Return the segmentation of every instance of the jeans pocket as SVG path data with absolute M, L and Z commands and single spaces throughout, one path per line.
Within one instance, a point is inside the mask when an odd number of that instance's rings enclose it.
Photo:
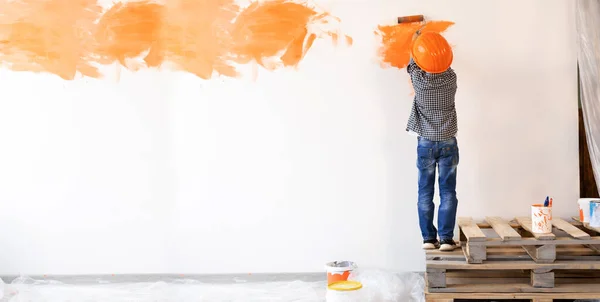
M 457 166 L 459 163 L 459 154 L 458 147 L 456 146 L 452 146 L 450 147 L 444 147 L 441 153 L 440 161 L 440 165 L 445 166 Z
M 430 168 L 433 165 L 435 165 L 435 160 L 433 157 L 433 148 L 419 147 L 417 149 L 417 168 L 422 169 Z

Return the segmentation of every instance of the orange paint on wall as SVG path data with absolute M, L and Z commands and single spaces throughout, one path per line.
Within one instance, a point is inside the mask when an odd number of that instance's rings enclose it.
M 431 32 L 442 33 L 455 23 L 447 21 L 432 21 L 424 24 L 422 23 L 406 23 L 389 26 L 378 26 L 378 30 L 374 33 L 381 38 L 381 45 L 379 49 L 379 54 L 382 66 L 386 67 L 390 66 L 398 68 L 403 68 L 407 66 L 410 60 L 410 53 L 414 34 L 420 29 L 422 33 L 425 32 Z
M 128 69 L 135 70 L 140 68 L 168 66 L 207 79 L 216 74 L 234 77 L 239 75 L 235 65 L 256 62 L 270 70 L 287 66 L 297 66 L 318 38 L 330 38 L 336 44 L 342 35 L 338 28 L 340 20 L 327 13 L 319 13 L 301 0 L 274 0 L 254 2 L 242 10 L 233 0 L 166 0 L 162 2 L 143 0 L 116 3 L 103 13 L 102 8 L 93 0 L 25 0 L 18 2 L 3 2 L 0 6 L 0 61 L 13 70 L 49 72 L 66 79 L 73 79 L 78 72 L 84 76 L 97 77 L 101 76 L 96 68 L 97 64 L 110 64 L 117 62 Z M 348 45 L 352 45 L 352 37 L 342 36 Z
M 161 34 L 163 49 L 166 60 L 175 65 L 176 69 L 192 73 L 203 79 L 209 79 L 215 73 L 235 78 L 238 74 L 232 62 L 233 58 L 232 54 L 233 42 L 231 36 L 233 22 L 240 9 L 233 0 L 205 0 L 201 1 L 177 0 L 169 0 L 166 5 L 166 13 Z
M 236 20 L 232 33 L 234 44 L 233 51 L 236 57 L 236 61 L 240 63 L 255 61 L 267 69 L 274 69 L 282 66 L 297 66 L 304 57 L 317 38 L 330 38 L 335 45 L 339 39 L 339 20 L 326 12 L 320 13 L 314 8 L 305 3 L 285 0 L 273 0 L 262 2 L 255 2 L 243 10 Z M 346 42 L 351 45 L 351 38 L 346 35 Z
M 142 56 L 148 66 L 159 66 L 162 62 L 162 52 L 159 45 L 163 16 L 165 11 L 162 5 L 148 1 L 137 1 L 135 2 L 117 3 L 104 13 L 101 19 L 99 20 L 95 37 L 98 44 L 97 53 L 102 59 L 102 63 L 107 64 L 117 61 L 123 65 L 132 69 L 137 69 L 141 65 L 134 65 L 126 60 Z
M 96 60 L 93 33 L 95 29 L 95 22 L 102 12 L 102 8 L 93 0 L 23 0 L 19 1 L 1 1 L 0 6 L 0 64 L 16 71 L 49 72 L 67 80 L 75 79 L 77 72 L 90 77 L 100 77 L 99 73 L 95 66 Z

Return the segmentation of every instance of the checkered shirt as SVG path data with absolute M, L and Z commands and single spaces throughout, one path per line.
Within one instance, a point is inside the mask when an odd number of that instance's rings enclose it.
M 457 88 L 457 77 L 454 71 L 450 68 L 446 71 L 442 73 L 436 74 L 427 73 L 418 67 L 412 59 L 406 69 L 410 75 L 415 94 L 413 104 L 406 131 L 412 131 L 422 137 L 432 141 L 442 141 L 454 138 L 458 130 L 457 123 L 457 116 L 455 108 L 455 96 Z

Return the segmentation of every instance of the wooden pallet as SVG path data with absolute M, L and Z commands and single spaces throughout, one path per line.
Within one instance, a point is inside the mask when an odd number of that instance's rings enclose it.
M 531 233 L 531 219 L 527 217 L 516 217 L 516 223 L 510 223 L 499 217 L 486 217 L 487 225 L 477 225 L 471 218 L 461 217 L 458 221 L 461 241 L 467 263 L 483 263 L 487 258 L 487 251 L 489 247 L 505 246 L 521 247 L 530 255 L 531 259 L 538 263 L 551 263 L 556 260 L 556 246 L 583 245 L 600 252 L 600 236 L 596 233 L 600 231 L 590 227 L 585 228 L 582 224 L 571 223 L 559 218 L 554 218 L 552 222 L 554 229 L 553 233 L 545 234 Z M 484 233 L 482 229 L 489 225 L 493 232 Z
M 459 218 L 458 222 L 461 235 L 461 248 L 453 252 L 441 252 L 436 250 L 426 251 L 426 301 L 452 301 L 456 299 L 529 299 L 535 301 L 552 301 L 552 299 L 600 299 L 600 231 L 586 226 L 576 221 L 570 222 L 557 218 L 553 219 L 554 231 L 550 234 L 531 234 L 530 219 L 520 217 L 511 222 L 495 217 L 487 217 L 485 223 L 476 223 L 470 218 Z

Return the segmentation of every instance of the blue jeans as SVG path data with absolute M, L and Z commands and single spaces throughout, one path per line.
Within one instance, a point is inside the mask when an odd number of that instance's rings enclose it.
M 419 223 L 423 239 L 428 240 L 437 239 L 438 232 L 433 223 L 435 207 L 433 201 L 436 170 L 436 165 L 439 171 L 438 183 L 440 192 L 440 205 L 438 213 L 438 218 L 439 236 L 440 240 L 448 240 L 453 239 L 458 201 L 456 195 L 456 186 L 457 166 L 459 162 L 459 151 L 456 138 L 438 142 L 419 137 L 417 150 L 418 184 L 418 205 Z

